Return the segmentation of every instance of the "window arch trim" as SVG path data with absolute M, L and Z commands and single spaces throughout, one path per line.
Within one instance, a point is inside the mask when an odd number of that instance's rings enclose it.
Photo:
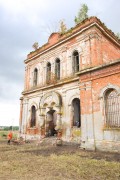
M 120 87 L 116 85 L 114 85 L 109 83 L 109 84 L 102 89 L 100 93 L 99 98 L 100 99 L 104 98 L 106 93 L 109 89 L 115 89 L 117 92 L 119 97 L 120 93 Z

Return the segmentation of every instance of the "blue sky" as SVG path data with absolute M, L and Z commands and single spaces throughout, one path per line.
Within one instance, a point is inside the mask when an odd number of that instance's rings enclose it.
M 120 6 L 120 0 L 111 0 L 107 1 L 103 0 L 0 0 L 0 125 L 19 125 L 19 99 L 24 88 L 24 61 L 28 53 L 33 50 L 32 46 L 34 42 L 38 42 L 40 46 L 45 43 L 46 43 L 49 36 L 52 32 L 59 29 L 59 22 L 64 19 L 67 26 L 69 28 L 74 26 L 74 18 L 77 14 L 80 7 L 83 2 L 88 5 L 89 9 L 88 16 L 96 16 L 101 19 L 101 21 L 105 23 L 107 27 L 116 33 L 120 31 L 120 22 L 119 24 L 120 12 L 119 8 Z

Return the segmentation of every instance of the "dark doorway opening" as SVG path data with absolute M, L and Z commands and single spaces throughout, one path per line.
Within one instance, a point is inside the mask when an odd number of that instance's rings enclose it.
M 57 133 L 55 129 L 57 117 L 56 111 L 55 110 L 51 110 L 47 112 L 47 120 L 46 118 L 47 122 L 47 126 L 48 124 L 47 131 L 47 136 L 51 137 L 49 136 L 55 136 Z

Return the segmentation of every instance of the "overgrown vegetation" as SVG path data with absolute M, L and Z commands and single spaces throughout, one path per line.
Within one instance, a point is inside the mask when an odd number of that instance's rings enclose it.
M 60 147 L 44 145 L 29 144 L 21 145 L 6 145 L 7 144 L 2 142 L 0 145 L 0 180 L 5 179 L 14 180 L 18 179 L 23 180 L 27 179 L 32 180 L 38 180 L 36 179 L 45 180 L 114 180 L 118 180 L 120 177 L 120 165 L 119 161 L 120 156 L 119 154 L 96 152 L 82 151 L 76 146 L 64 146 L 66 145 Z
M 88 18 L 88 13 L 87 15 L 89 8 L 88 10 L 88 6 L 86 4 L 82 4 L 80 9 L 79 9 L 77 17 L 76 15 L 74 20 L 75 24 L 79 24 L 80 23 L 87 18 Z
M 117 33 L 116 35 L 120 41 L 120 33 Z
M 60 27 L 59 31 L 62 35 L 63 34 L 67 31 L 67 27 L 63 19 L 62 21 L 61 19 L 60 23 Z
M 81 7 L 78 12 L 78 13 L 77 17 L 76 15 L 74 21 L 76 25 L 80 23 L 87 18 L 88 18 L 88 13 L 87 15 L 89 8 L 88 10 L 88 6 L 86 4 L 82 4 Z M 66 34 L 68 37 L 72 32 L 73 28 L 69 29 L 67 29 L 67 27 L 64 21 L 65 20 L 61 20 L 59 26 L 59 31 L 61 35 Z

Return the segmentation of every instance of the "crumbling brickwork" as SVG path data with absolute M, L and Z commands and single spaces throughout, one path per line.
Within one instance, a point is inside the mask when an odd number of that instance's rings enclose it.
M 25 61 L 25 80 L 24 91 L 22 92 L 20 118 L 20 129 L 21 135 L 25 135 L 29 138 L 33 138 L 44 137 L 59 134 L 61 134 L 62 139 L 66 141 L 73 141 L 80 144 L 81 148 L 90 149 L 97 149 L 115 151 L 120 151 L 120 105 L 119 99 L 120 93 L 120 42 L 118 39 L 100 20 L 95 17 L 88 18 L 64 34 L 52 33 L 45 45 L 30 53 Z M 107 106 L 108 101 L 112 102 L 111 104 L 108 108 Z M 78 115 L 74 115 L 76 111 Z M 112 119 L 110 114 L 110 112 L 112 115 Z

